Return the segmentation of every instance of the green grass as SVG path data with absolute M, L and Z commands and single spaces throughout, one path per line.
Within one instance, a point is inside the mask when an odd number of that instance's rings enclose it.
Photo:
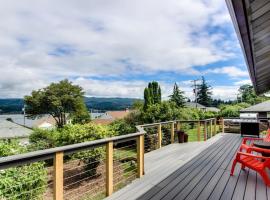
M 191 142 L 198 141 L 197 128 L 197 126 L 193 128 L 188 129 L 190 128 L 184 129 L 184 130 L 189 136 L 188 141 Z M 200 141 L 204 141 L 204 127 L 202 126 L 200 126 Z M 208 140 L 210 137 L 210 126 L 207 127 L 208 131 Z M 219 133 L 220 128 L 218 124 L 216 127 L 217 133 Z M 212 127 L 212 132 L 214 136 L 214 124 Z

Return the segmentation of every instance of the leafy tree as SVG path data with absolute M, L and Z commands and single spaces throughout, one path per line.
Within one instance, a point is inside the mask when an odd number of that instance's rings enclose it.
M 220 113 L 219 113 L 221 117 L 239 117 L 240 113 L 241 108 L 242 109 L 250 106 L 250 104 L 244 103 L 237 103 L 239 104 L 231 105 L 221 105 L 220 108 L 221 109 Z
M 143 100 L 135 100 L 137 101 L 133 101 L 135 102 L 133 103 L 131 108 L 135 110 L 139 110 L 143 108 L 144 104 Z
M 197 102 L 205 106 L 210 106 L 212 104 L 212 100 L 211 96 L 212 94 L 211 89 L 212 89 L 210 85 L 207 84 L 205 79 L 206 78 L 202 77 L 202 82 L 198 87 L 197 98 Z
M 89 122 L 90 122 L 91 118 L 87 108 L 84 102 L 82 101 L 78 101 L 76 107 L 77 108 L 73 114 L 72 115 L 72 122 L 76 124 L 76 123 L 81 124 L 85 124 Z
M 238 99 L 239 101 L 248 103 L 253 104 L 255 103 L 257 96 L 255 93 L 253 86 L 249 85 L 250 84 L 246 84 L 241 86 L 240 87 L 238 91 L 239 92 Z
M 270 99 L 270 98 L 264 95 L 264 94 L 257 96 L 259 95 L 256 95 L 255 91 L 253 87 L 253 86 L 247 84 L 240 86 L 240 87 L 238 91 L 239 92 L 238 97 L 238 102 L 243 102 L 248 103 L 252 105 L 266 101 Z
M 156 104 L 160 104 L 161 102 L 161 89 L 158 83 L 159 82 L 154 81 L 149 83 L 147 88 L 145 88 L 144 93 L 144 110 L 145 110 L 150 106 L 148 105 Z
M 168 97 L 170 97 L 170 101 L 175 102 L 175 104 L 179 107 L 183 107 L 185 106 L 186 98 L 184 96 L 184 92 L 180 90 L 176 82 L 173 89 L 173 94 Z
M 56 83 L 52 83 L 48 86 L 42 89 L 36 91 L 32 91 L 31 96 L 25 96 L 24 100 L 26 105 L 26 113 L 32 115 L 50 114 L 54 118 L 56 122 L 58 127 L 63 127 L 66 123 L 67 119 L 66 118 L 68 114 L 75 114 L 78 116 L 82 110 L 84 115 L 88 118 L 87 114 L 85 112 L 85 106 L 83 98 L 84 93 L 81 87 L 73 84 L 66 79 Z

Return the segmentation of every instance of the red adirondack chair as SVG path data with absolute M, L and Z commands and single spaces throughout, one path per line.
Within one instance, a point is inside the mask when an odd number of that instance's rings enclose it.
M 242 152 L 244 150 L 247 152 L 249 152 L 251 147 L 253 147 L 253 142 L 255 141 L 262 140 L 260 141 L 270 142 L 270 129 L 268 129 L 267 132 L 266 137 L 262 138 L 258 138 L 244 137 L 242 141 L 242 143 L 239 150 L 240 151 Z M 248 143 L 249 141 L 249 145 Z
M 243 170 L 246 166 L 247 167 L 254 170 L 259 173 L 262 177 L 266 185 L 270 187 L 270 180 L 267 174 L 266 168 L 269 168 L 270 166 L 270 157 L 266 157 L 259 155 L 252 154 L 252 152 L 265 153 L 270 153 L 270 150 L 266 149 L 259 148 L 255 147 L 249 147 L 249 150 L 247 150 L 251 153 L 247 153 L 238 151 L 233 163 L 231 170 L 231 177 L 234 173 L 235 165 L 236 165 L 238 161 L 241 165 L 242 163 L 242 168 Z

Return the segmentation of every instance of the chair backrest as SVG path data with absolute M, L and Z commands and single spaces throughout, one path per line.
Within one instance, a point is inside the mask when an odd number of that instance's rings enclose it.
M 266 137 L 264 139 L 265 142 L 270 142 L 270 129 L 268 129 L 267 132 Z

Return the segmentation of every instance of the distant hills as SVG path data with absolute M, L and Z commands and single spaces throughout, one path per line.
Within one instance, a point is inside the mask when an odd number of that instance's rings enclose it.
M 107 110 L 122 110 L 128 108 L 130 108 L 135 101 L 139 100 L 141 99 L 129 98 L 109 98 L 89 97 L 85 97 L 85 102 L 89 110 L 91 109 L 98 110 L 106 111 Z M 3 113 L 3 114 L 12 113 L 20 113 L 22 112 L 23 104 L 23 99 L 17 98 L 8 98 L 6 99 L 0 99 L 0 114 Z

